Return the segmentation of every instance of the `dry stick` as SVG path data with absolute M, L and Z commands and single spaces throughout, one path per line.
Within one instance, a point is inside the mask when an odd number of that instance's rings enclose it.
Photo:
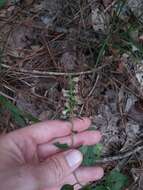
M 43 40 L 45 44 L 45 46 L 50 56 L 53 63 L 56 69 L 57 65 L 57 64 L 53 55 L 50 49 L 49 43 L 46 41 L 44 37 L 43 36 Z
M 73 19 L 68 22 L 68 26 L 70 24 L 76 19 L 80 16 L 80 10 L 74 15 Z M 90 5 L 89 3 L 88 5 L 83 8 L 83 12 L 84 11 L 91 6 Z
M 104 14 L 105 13 L 114 6 L 117 2 L 118 1 L 114 1 L 104 10 Z
M 143 98 L 143 97 L 140 93 L 138 94 L 131 89 L 126 85 L 124 84 L 125 89 L 130 92 L 135 96 L 139 98 L 139 99 L 142 98 Z M 122 82 L 117 79 L 112 77 L 111 79 L 111 77 L 109 78 L 113 81 L 118 83 L 118 84 L 122 85 Z M 109 77 L 109 75 L 108 77 L 105 73 L 101 72 L 103 76 L 105 76 L 108 80 Z
M 17 99 L 10 97 L 12 96 L 9 96 L 6 94 L 0 91 L 0 95 L 4 96 L 6 98 L 15 102 L 16 100 Z
M 16 91 L 7 85 L 6 84 L 2 84 L 3 87 L 9 90 L 14 93 L 16 93 L 14 92 Z
M 78 115 L 81 115 L 84 108 L 85 104 L 90 96 L 92 95 L 96 87 L 100 77 L 100 75 L 98 74 L 95 82 L 92 88 L 89 93 L 85 99 L 85 101 L 82 106 L 80 110 L 80 114 Z
M 132 93 L 134 95 L 139 98 L 143 98 L 141 94 L 140 93 L 138 94 L 128 87 L 129 86 L 124 85 L 125 89 Z M 121 85 L 122 85 L 122 82 L 121 82 L 115 78 L 112 78 L 112 80 L 116 82 Z
M 141 145 L 140 145 L 136 147 L 133 148 L 133 149 L 126 152 L 123 152 L 118 155 L 110 157 L 106 157 L 99 160 L 96 160 L 96 163 L 102 163 L 100 164 L 108 162 L 116 161 L 129 157 L 134 154 L 138 152 L 143 149 L 143 144 Z
M 97 68 L 95 68 L 91 70 L 84 71 L 78 72 L 70 72 L 72 73 L 64 72 L 58 72 L 48 71 L 44 71 L 32 70 L 32 71 L 20 68 L 12 68 L 12 67 L 5 64 L 1 64 L 2 67 L 10 70 L 8 71 L 11 72 L 9 71 L 22 74 L 30 74 L 37 77 L 41 77 L 54 76 L 76 76 L 90 74 L 97 72 L 98 72 L 104 68 L 105 67 L 109 66 L 109 64 L 104 65 Z
M 96 87 L 99 80 L 100 75 L 98 74 L 95 82 L 92 88 L 87 97 L 87 98 L 91 96 L 93 93 Z
M 15 14 L 6 20 L 5 21 L 1 26 L 0 30 L 0 32 L 2 28 L 3 29 L 4 28 L 6 24 L 10 24 L 14 19 L 14 17 L 15 19 L 20 10 L 18 10 Z

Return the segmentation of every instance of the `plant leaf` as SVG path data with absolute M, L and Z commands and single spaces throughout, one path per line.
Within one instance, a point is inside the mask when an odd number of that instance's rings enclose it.
M 72 185 L 66 184 L 60 189 L 63 190 L 74 190 L 74 187 Z
M 101 144 L 96 144 L 93 148 L 93 152 L 94 152 L 96 156 L 96 160 L 99 159 L 100 159 L 102 153 L 103 147 L 103 145 Z
M 97 186 L 91 190 L 108 190 L 104 185 L 101 185 Z
M 87 185 L 83 187 L 82 186 L 82 190 L 92 190 L 92 186 L 91 185 Z
M 0 103 L 3 108 L 8 110 L 11 114 L 13 119 L 14 119 L 16 123 L 22 126 L 26 125 L 25 124 L 25 120 L 22 114 L 21 110 L 20 110 L 8 100 L 4 97 L 2 96 L 0 96 Z
M 83 162 L 82 164 L 86 166 L 91 166 L 95 165 L 97 159 L 99 159 L 101 155 L 102 149 L 102 145 L 100 144 L 95 144 L 97 145 L 87 146 L 83 146 L 79 148 L 81 149 L 79 149 L 83 155 Z
M 60 142 L 55 142 L 54 145 L 58 148 L 64 150 L 66 150 L 70 148 L 68 145 L 69 144 L 63 143 L 65 144 L 58 143 Z
M 24 117 L 33 122 L 34 123 L 40 122 L 41 121 L 32 115 L 33 114 L 28 113 L 24 113 Z
M 128 180 L 127 176 L 123 175 L 123 174 L 116 170 L 112 170 L 114 171 L 111 171 L 109 175 L 107 176 L 106 181 L 106 185 L 109 189 L 114 190 L 122 190 L 127 184 Z
M 25 113 L 17 107 L 10 101 L 3 96 L 0 96 L 0 105 L 1 105 L 3 109 L 7 109 L 11 114 L 13 120 L 14 119 L 15 122 L 19 125 L 23 127 L 23 125 L 24 127 L 26 123 L 26 119 L 35 123 L 39 121 L 38 119 L 33 116 L 29 113 Z
M 1 8 L 5 5 L 6 1 L 7 0 L 0 0 L 0 8 Z
M 98 185 L 93 189 L 96 190 L 123 190 L 127 184 L 128 183 L 128 179 L 127 176 L 123 175 L 123 174 L 116 170 L 112 170 L 106 177 L 104 182 L 100 185 Z

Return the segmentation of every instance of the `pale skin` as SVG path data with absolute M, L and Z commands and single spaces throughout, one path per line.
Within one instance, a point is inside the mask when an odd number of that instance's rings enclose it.
M 102 168 L 98 166 L 92 167 L 81 167 L 83 156 L 76 148 L 81 145 L 92 145 L 97 143 L 101 140 L 101 135 L 99 131 L 87 131 L 91 124 L 91 121 L 87 118 L 73 120 L 74 131 L 77 131 L 73 138 L 74 138 L 74 144 L 72 149 L 66 151 L 62 151 L 57 148 L 53 142 L 66 143 L 71 146 L 71 123 L 63 121 L 47 121 L 24 128 L 7 134 L 0 137 L 0 189 L 3 190 L 59 190 L 65 184 L 76 184 L 75 173 L 80 183 L 84 185 L 89 182 L 98 180 L 98 179 L 102 178 L 104 172 Z M 80 185 L 74 185 L 75 189 L 81 188 Z

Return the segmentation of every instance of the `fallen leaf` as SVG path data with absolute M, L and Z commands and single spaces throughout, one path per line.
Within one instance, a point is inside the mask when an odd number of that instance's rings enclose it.
M 94 8 L 96 9 L 92 10 L 92 25 L 95 32 L 101 32 L 106 33 L 108 32 L 109 20 L 109 16 L 106 12 L 105 14 L 104 11 L 99 9 L 100 8 Z
M 10 32 L 12 33 L 11 34 L 8 40 L 8 42 L 9 48 L 14 50 L 15 48 L 15 50 L 18 49 L 22 49 L 30 45 L 31 43 L 32 35 L 33 35 L 32 32 L 33 31 L 29 26 L 29 28 L 25 26 L 21 25 L 17 25 L 19 26 L 15 26 L 14 30 Z
M 24 0 L 24 4 L 26 5 L 30 5 L 35 1 L 33 0 Z

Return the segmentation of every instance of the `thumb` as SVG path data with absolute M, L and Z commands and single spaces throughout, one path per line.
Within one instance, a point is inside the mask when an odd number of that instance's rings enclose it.
M 66 177 L 72 173 L 81 163 L 83 159 L 81 152 L 77 150 L 70 150 L 65 152 L 57 154 L 54 156 L 48 159 L 42 163 L 36 168 L 33 170 L 37 169 L 34 172 L 37 177 L 38 180 L 37 180 L 39 188 L 44 188 L 56 186 L 60 184 L 64 179 Z

